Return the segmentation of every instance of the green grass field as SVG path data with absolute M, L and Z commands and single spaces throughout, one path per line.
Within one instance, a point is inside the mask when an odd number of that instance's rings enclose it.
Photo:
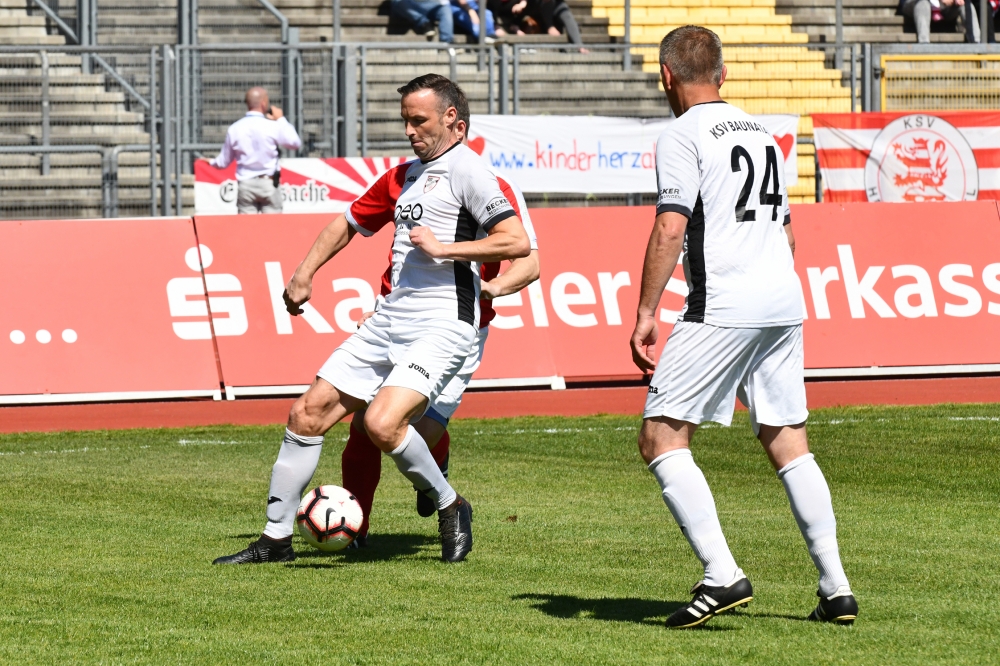
M 819 410 L 810 419 L 811 444 L 831 486 L 839 521 L 841 553 L 862 610 L 853 628 L 803 622 L 815 604 L 816 576 L 779 483 L 750 431 L 744 412 L 731 428 L 707 427 L 697 435 L 693 452 L 712 486 L 732 550 L 755 586 L 755 600 L 747 610 L 713 619 L 704 631 L 668 632 L 661 623 L 688 595 L 701 571 L 635 450 L 638 418 L 610 417 L 459 421 L 453 424 L 452 480 L 475 505 L 475 549 L 464 564 L 441 563 L 435 521 L 415 515 L 413 491 L 386 460 L 368 549 L 324 556 L 296 540 L 300 557 L 294 564 L 212 567 L 213 557 L 237 551 L 261 531 L 269 473 L 283 430 L 277 426 L 0 436 L 0 663 L 382 663 L 773 664 L 998 663 L 1000 648 L 998 499 L 1000 495 L 1000 405 Z M 340 455 L 347 427 L 339 426 L 329 434 L 315 483 L 340 483 Z

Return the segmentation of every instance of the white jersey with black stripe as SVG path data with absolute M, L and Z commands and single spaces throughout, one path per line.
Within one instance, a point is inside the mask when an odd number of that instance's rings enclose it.
M 380 310 L 402 317 L 458 319 L 478 328 L 480 317 L 480 265 L 476 262 L 434 259 L 410 242 L 410 230 L 418 225 L 428 227 L 439 241 L 445 244 L 485 238 L 489 230 L 499 222 L 516 214 L 497 181 L 477 154 L 462 144 L 456 144 L 443 154 L 429 161 L 415 160 L 388 172 L 348 208 L 346 216 L 352 228 L 369 237 L 390 221 L 396 223 L 392 250 L 391 288 Z
M 721 327 L 755 328 L 799 324 L 803 318 L 801 285 L 794 271 L 793 259 L 783 226 L 790 222 L 782 152 L 770 133 L 745 112 L 725 102 L 697 104 L 671 123 L 659 137 L 656 148 L 658 192 L 657 214 L 674 211 L 688 217 L 683 261 L 689 292 L 679 320 L 705 323 Z

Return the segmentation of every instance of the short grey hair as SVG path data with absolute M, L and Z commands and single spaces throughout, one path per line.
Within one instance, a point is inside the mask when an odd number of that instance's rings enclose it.
M 674 29 L 664 37 L 660 44 L 659 55 L 660 66 L 666 65 L 675 79 L 680 83 L 695 84 L 710 84 L 719 85 L 722 75 L 723 64 L 722 43 L 717 34 L 701 26 L 688 25 Z

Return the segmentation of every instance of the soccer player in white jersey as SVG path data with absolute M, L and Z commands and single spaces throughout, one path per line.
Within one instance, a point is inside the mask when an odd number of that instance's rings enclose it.
M 631 338 L 633 361 L 644 371 L 653 370 L 639 436 L 639 451 L 661 487 L 664 500 L 704 568 L 704 578 L 692 589 L 693 600 L 668 618 L 667 627 L 682 628 L 701 625 L 718 613 L 752 601 L 752 586 L 734 560 L 720 526 L 712 493 L 689 448 L 690 440 L 703 421 L 730 425 L 736 396 L 749 408 L 751 425 L 784 486 L 795 518 L 819 573 L 819 604 L 808 619 L 841 623 L 854 622 L 858 608 L 840 561 L 831 496 L 825 478 L 808 448 L 805 426 L 807 417 L 802 337 L 802 294 L 793 266 L 793 243 L 781 152 L 771 135 L 748 114 L 724 102 L 718 93 L 726 74 L 719 37 L 707 29 L 687 25 L 670 32 L 660 44 L 661 80 L 676 118 L 660 136 L 656 146 L 658 190 L 657 215 L 646 252 L 636 327 Z M 682 252 L 689 295 L 657 364 L 651 359 L 657 336 L 656 312 L 661 296 Z
M 462 145 L 457 109 L 461 90 L 445 77 L 429 73 L 399 88 L 405 132 L 418 159 L 391 182 L 377 181 L 374 187 L 396 192 L 367 192 L 323 231 L 289 281 L 284 296 L 289 313 L 296 314 L 310 297 L 313 275 L 357 234 L 369 237 L 390 222 L 394 222 L 392 291 L 374 316 L 332 353 L 305 394 L 292 406 L 284 439 L 271 475 L 264 534 L 239 553 L 215 560 L 219 565 L 294 560 L 291 542 L 296 511 L 302 494 L 317 467 L 324 433 L 345 417 L 367 406 L 363 424 L 374 443 L 391 457 L 402 474 L 436 503 L 444 561 L 463 561 L 472 547 L 472 506 L 448 484 L 419 433 L 412 426 L 459 371 L 472 350 L 479 328 L 480 263 L 525 257 L 530 251 L 527 234 L 496 180 L 473 151 Z
M 490 323 L 495 316 L 491 299 L 520 291 L 539 277 L 537 240 L 523 195 L 516 185 L 504 179 L 500 174 L 493 172 L 504 194 L 517 213 L 529 237 L 531 252 L 528 256 L 513 260 L 501 275 L 499 261 L 481 265 L 482 290 L 480 327 L 475 344 L 463 367 L 431 404 L 423 418 L 413 425 L 425 441 L 444 476 L 449 477 L 450 436 L 447 430 L 450 419 L 460 405 L 463 394 L 482 361 Z M 342 483 L 357 499 L 363 510 L 364 519 L 357 538 L 351 544 L 352 548 L 366 548 L 374 498 L 381 476 L 381 454 L 362 425 L 364 415 L 359 411 L 354 417 L 342 458 Z M 468 127 L 471 121 L 467 99 L 463 93 L 457 108 L 463 143 L 467 142 Z M 417 514 L 429 518 L 436 510 L 434 502 L 418 488 L 416 498 Z M 382 279 L 381 299 L 389 295 L 392 288 L 391 277 L 392 271 L 390 251 L 390 264 Z M 381 177 L 390 181 L 394 175 L 390 170 Z M 363 314 L 359 326 L 375 313 Z M 394 169 L 407 169 L 405 164 Z

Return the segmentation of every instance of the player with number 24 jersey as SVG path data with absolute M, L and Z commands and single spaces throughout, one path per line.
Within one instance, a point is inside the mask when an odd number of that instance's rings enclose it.
M 658 189 L 657 214 L 674 211 L 690 217 L 683 265 L 690 293 L 679 320 L 734 328 L 790 325 L 802 322 L 802 297 L 783 225 L 790 222 L 781 149 L 768 131 L 745 112 L 723 101 L 698 104 L 671 123 L 658 139 L 656 150 Z

